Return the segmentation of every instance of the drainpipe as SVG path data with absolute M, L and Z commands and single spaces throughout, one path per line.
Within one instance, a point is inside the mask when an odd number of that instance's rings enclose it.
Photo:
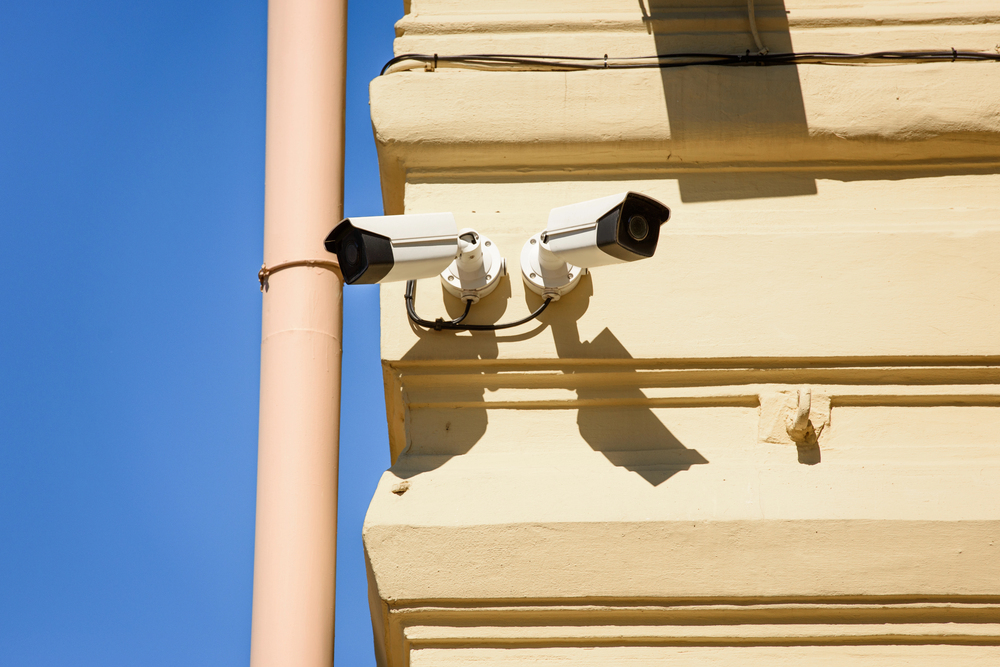
M 321 242 L 342 215 L 347 0 L 270 0 L 268 11 L 268 32 L 264 263 L 260 276 L 263 293 L 257 494 L 251 653 L 251 667 L 329 667 L 333 664 L 338 458 L 342 325 L 342 276 Z

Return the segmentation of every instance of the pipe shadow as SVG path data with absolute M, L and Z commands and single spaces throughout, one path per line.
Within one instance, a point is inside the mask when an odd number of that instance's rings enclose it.
M 808 138 L 808 127 L 797 66 L 792 65 L 751 67 L 698 66 L 660 69 L 672 144 L 681 156 L 694 146 L 713 146 L 734 161 L 752 159 L 754 145 L 763 134 L 794 141 Z M 638 0 L 647 29 L 653 36 L 658 54 L 690 52 L 709 52 L 730 54 L 757 53 L 757 48 L 752 36 L 746 2 L 742 0 L 711 0 L 697 4 L 687 0 Z M 678 179 L 681 201 L 690 202 L 810 195 L 817 194 L 816 180 L 808 174 L 707 171 L 703 173 L 680 173 Z M 770 52 L 792 52 L 792 45 L 784 0 L 756 0 L 755 11 L 761 39 Z

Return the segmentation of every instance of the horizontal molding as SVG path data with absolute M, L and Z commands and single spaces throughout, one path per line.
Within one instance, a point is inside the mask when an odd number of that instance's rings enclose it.
M 763 625 L 734 627 L 730 626 L 528 627 L 460 627 L 418 626 L 407 628 L 404 635 L 412 648 L 441 647 L 625 646 L 774 646 L 841 645 L 928 644 L 1000 645 L 1000 624 L 958 624 L 943 624 L 881 625 Z
M 484 364 L 473 370 L 466 366 L 456 367 L 443 363 L 429 372 L 415 373 L 396 368 L 402 375 L 406 388 L 433 390 L 437 388 L 454 387 L 484 389 L 495 391 L 507 389 L 587 389 L 608 387 L 610 392 L 617 388 L 743 387 L 742 393 L 758 393 L 759 386 L 791 383 L 828 385 L 836 387 L 870 385 L 884 388 L 891 385 L 914 385 L 933 391 L 935 385 L 987 384 L 989 393 L 1000 383 L 1000 368 L 992 366 L 950 369 L 913 367 L 909 368 L 786 368 L 769 370 L 746 368 L 690 370 L 662 369 L 636 369 L 624 372 L 618 367 L 603 368 L 599 366 L 571 367 L 561 371 L 495 370 Z M 868 393 L 883 389 L 870 389 Z
M 746 16 L 746 3 L 739 0 L 642 0 L 638 3 L 630 0 L 578 0 L 569 4 L 562 0 L 492 0 L 471 5 L 463 0 L 414 0 L 403 22 L 418 22 L 444 16 L 465 16 L 487 21 L 499 16 L 515 15 L 525 17 L 594 15 L 609 16 L 638 14 L 648 16 L 681 16 L 689 14 L 721 13 L 728 12 Z M 990 0 L 969 0 L 958 5 L 950 0 L 882 0 L 874 5 L 862 3 L 847 3 L 834 0 L 756 0 L 755 12 L 758 17 L 785 15 L 788 21 L 805 20 L 815 16 L 844 19 L 889 21 L 895 18 L 908 21 L 925 21 L 948 18 L 954 16 L 985 17 L 998 15 L 996 4 Z
M 486 14 L 470 12 L 466 14 L 423 14 L 405 17 L 396 23 L 397 39 L 417 35 L 437 35 L 528 33 L 554 33 L 651 32 L 734 32 L 745 33 L 748 28 L 747 10 L 744 4 L 737 8 L 726 8 L 719 10 L 692 8 L 643 14 L 637 8 L 631 12 L 582 13 L 576 12 Z M 776 9 L 755 10 L 758 29 L 762 33 L 792 30 L 877 27 L 883 29 L 907 26 L 978 26 L 985 30 L 1000 23 L 1000 13 L 993 2 L 988 7 L 964 4 L 959 6 L 952 5 L 949 13 L 904 11 L 898 7 L 885 12 L 876 7 L 871 12 L 852 14 L 845 12 L 834 15 L 825 10 L 798 10 L 788 14 Z
M 419 393 L 411 393 L 410 409 L 443 409 L 447 408 L 492 409 L 576 409 L 594 407 L 646 406 L 651 408 L 664 407 L 758 407 L 760 394 L 769 391 L 795 389 L 790 385 L 770 386 L 753 387 L 758 391 L 751 393 L 743 390 L 700 392 L 677 389 L 670 391 L 646 390 L 641 397 L 616 398 L 613 394 L 606 398 L 580 398 L 575 395 L 558 398 L 539 398 L 533 390 L 524 390 L 518 395 L 506 392 L 499 396 L 487 394 L 481 400 L 469 401 L 457 400 L 444 391 L 437 401 L 421 400 L 429 398 Z M 926 407 L 949 406 L 987 407 L 1000 406 L 1000 386 L 985 388 L 977 386 L 963 388 L 959 391 L 946 393 L 937 388 L 922 393 L 901 393 L 891 388 L 865 393 L 851 392 L 851 388 L 810 385 L 814 391 L 830 398 L 832 407 Z
M 704 31 L 724 30 L 726 25 L 744 31 L 748 26 L 747 5 L 739 0 L 728 0 L 711 2 L 642 0 L 639 4 L 626 0 L 566 3 L 554 0 L 507 0 L 494 6 L 437 0 L 424 0 L 418 3 L 418 9 L 396 23 L 397 36 L 432 30 L 435 25 L 459 25 L 483 27 L 530 25 L 544 25 L 555 31 L 567 25 L 580 30 L 596 30 L 661 22 L 685 21 Z M 1000 22 L 1000 13 L 995 3 L 988 0 L 971 0 L 958 5 L 947 0 L 935 0 L 916 3 L 904 0 L 882 0 L 876 5 L 813 0 L 763 1 L 755 2 L 755 16 L 759 28 L 792 27 L 866 26 L 985 24 Z
M 570 366 L 559 371 L 530 368 L 491 370 L 487 364 L 474 368 L 445 364 L 405 369 L 385 365 L 393 387 L 393 414 L 418 410 L 575 410 L 636 407 L 655 408 L 755 408 L 777 392 L 795 393 L 800 386 L 808 386 L 815 395 L 824 397 L 833 409 L 856 407 L 1000 407 L 1000 368 L 994 365 L 950 366 L 850 366 L 771 368 L 671 368 L 623 370 L 620 364 L 579 368 Z M 407 443 L 406 430 L 390 430 L 394 461 Z
M 624 370 L 620 363 L 580 367 L 569 365 L 561 370 L 521 368 L 492 369 L 481 362 L 472 367 L 447 364 L 412 366 L 389 364 L 405 394 L 409 409 L 472 408 L 509 409 L 546 409 L 636 405 L 667 407 L 757 406 L 759 395 L 808 385 L 815 393 L 830 397 L 833 406 L 1000 406 L 1000 367 L 993 365 L 957 366 L 862 366 L 820 367 L 642 368 L 640 363 Z
M 879 355 L 860 357 L 741 357 L 646 359 L 624 359 L 601 357 L 584 357 L 561 359 L 469 359 L 401 359 L 383 362 L 384 366 L 411 375 L 432 375 L 437 372 L 473 375 L 485 372 L 496 373 L 498 378 L 506 375 L 531 374 L 542 378 L 588 370 L 623 373 L 656 372 L 661 377 L 683 377 L 688 374 L 721 380 L 731 378 L 733 373 L 770 374 L 810 374 L 812 379 L 844 377 L 864 378 L 870 382 L 884 383 L 895 378 L 896 382 L 915 383 L 928 378 L 941 378 L 924 383 L 946 383 L 949 379 L 957 383 L 989 382 L 1000 378 L 1000 356 L 992 355 L 948 356 L 912 356 L 898 357 Z M 760 374 L 754 382 L 763 381 Z M 579 379 L 587 377 L 580 372 Z
M 930 391 L 923 393 L 913 393 L 907 394 L 886 392 L 829 394 L 832 406 L 869 407 L 877 406 L 894 407 L 973 406 L 989 407 L 1000 405 L 1000 386 L 987 387 L 969 387 L 965 393 L 954 392 L 949 393 Z
M 756 408 L 778 392 L 792 394 L 805 385 L 818 397 L 822 396 L 833 409 L 857 407 L 1000 407 L 1000 363 L 959 364 L 954 359 L 921 365 L 901 363 L 893 366 L 884 360 L 865 365 L 856 360 L 824 360 L 778 360 L 744 360 L 726 368 L 723 363 L 703 360 L 704 368 L 690 367 L 694 362 L 636 360 L 630 363 L 608 360 L 542 366 L 541 362 L 516 364 L 494 361 L 383 362 L 387 392 L 392 460 L 396 461 L 409 442 L 406 427 L 411 411 L 436 410 L 585 410 L 591 408 Z
M 768 597 L 700 598 L 627 598 L 615 599 L 579 598 L 489 600 L 481 599 L 430 599 L 387 602 L 387 610 L 412 625 L 454 625 L 458 618 L 468 619 L 472 625 L 481 626 L 510 624 L 575 625 L 588 621 L 596 625 L 731 624 L 829 624 L 850 621 L 856 623 L 1000 623 L 1000 596 L 879 596 L 787 598 Z
M 990 162 L 1000 158 L 1000 107 L 990 92 L 1000 86 L 1000 69 L 985 63 L 874 66 L 870 67 L 689 68 L 674 70 L 623 70 L 572 72 L 481 72 L 448 70 L 395 73 L 378 78 L 371 85 L 372 118 L 387 190 L 400 189 L 406 171 L 432 169 L 465 170 L 584 169 L 622 173 L 623 165 L 660 170 L 697 168 L 703 172 L 740 165 L 811 164 L 907 163 Z
M 910 597 L 915 600 L 948 597 L 982 596 L 994 602 L 1000 593 L 1000 554 L 995 546 L 998 520 L 932 521 L 892 520 L 799 520 L 753 519 L 738 521 L 687 520 L 657 521 L 547 522 L 528 519 L 521 523 L 488 524 L 476 522 L 447 525 L 420 525 L 415 517 L 381 508 L 375 515 L 370 509 L 364 532 L 365 545 L 382 599 L 391 604 L 414 604 L 426 600 L 477 601 L 550 600 L 559 596 L 570 599 L 718 599 Z M 388 500 L 405 504 L 411 491 L 400 498 L 380 489 L 372 508 L 384 492 Z M 451 516 L 423 518 L 453 521 Z
M 507 604 L 478 600 L 430 600 L 406 603 L 384 602 L 384 613 L 375 621 L 389 628 L 390 649 L 398 661 L 408 660 L 412 651 L 429 648 L 481 648 L 637 646 L 797 646 L 953 644 L 975 646 L 1000 645 L 1000 600 L 971 598 L 924 600 L 827 598 L 807 600 L 755 599 L 646 600 L 511 600 Z
M 710 18 L 679 15 L 604 14 L 500 15 L 473 17 L 464 15 L 422 16 L 416 20 L 405 19 L 396 24 L 398 36 L 394 45 L 395 55 L 436 52 L 451 55 L 474 53 L 486 48 L 487 52 L 541 55 L 593 55 L 605 50 L 615 57 L 623 57 L 687 51 L 697 47 L 730 53 L 751 41 L 745 8 L 741 11 L 727 12 Z M 759 35 L 764 43 L 774 45 L 773 51 L 845 51 L 845 43 L 853 51 L 940 49 L 949 41 L 961 50 L 990 51 L 1000 17 L 994 6 L 990 13 L 964 12 L 947 16 L 929 15 L 923 17 L 910 15 L 833 17 L 817 12 L 801 13 L 787 21 L 770 14 L 757 14 Z M 660 34 L 661 44 L 653 42 Z
M 915 178 L 957 174 L 994 174 L 1000 171 L 1000 157 L 975 160 L 934 159 L 897 162 L 889 160 L 825 161 L 773 162 L 725 162 L 702 165 L 667 164 L 655 167 L 638 163 L 620 165 L 632 180 L 669 178 L 673 175 L 697 174 L 709 171 L 720 174 L 745 174 L 768 173 L 773 174 L 800 173 L 816 178 L 828 178 L 842 176 L 877 179 L 888 171 L 901 173 Z M 490 167 L 460 169 L 441 167 L 410 170 L 407 175 L 407 182 L 417 184 L 462 183 L 485 177 L 494 182 L 526 182 L 566 178 L 569 172 L 576 178 L 607 176 L 598 169 L 533 169 L 529 175 L 522 170 Z

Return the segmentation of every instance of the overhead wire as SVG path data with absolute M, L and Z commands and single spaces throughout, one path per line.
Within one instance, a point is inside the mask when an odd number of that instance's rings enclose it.
M 922 50 L 884 51 L 859 54 L 831 52 L 797 52 L 775 53 L 769 52 L 737 54 L 707 53 L 678 53 L 647 56 L 614 57 L 604 56 L 592 57 L 513 54 L 476 54 L 450 55 L 410 53 L 395 57 L 387 62 L 380 74 L 410 69 L 422 65 L 429 69 L 446 68 L 459 68 L 489 70 L 570 71 L 605 69 L 662 69 L 695 66 L 762 66 L 818 64 L 829 65 L 887 64 L 974 61 L 1000 62 L 1000 54 L 952 49 L 943 51 Z

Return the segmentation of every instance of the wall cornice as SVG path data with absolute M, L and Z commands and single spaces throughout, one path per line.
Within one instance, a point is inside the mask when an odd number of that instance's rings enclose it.
M 738 168 L 854 165 L 923 163 L 924 167 L 973 162 L 995 166 L 1000 160 L 1000 101 L 993 91 L 1000 89 L 1000 67 L 985 62 L 861 67 L 800 66 L 755 68 L 696 67 L 666 71 L 484 72 L 448 70 L 405 72 L 382 76 L 371 84 L 372 117 L 382 168 L 387 207 L 400 213 L 403 182 L 408 171 L 442 169 L 483 173 L 549 170 L 611 174 L 654 168 L 662 175 L 698 170 L 702 173 Z M 954 76 L 958 67 L 964 72 L 975 76 Z M 794 76 L 794 88 L 783 80 Z

